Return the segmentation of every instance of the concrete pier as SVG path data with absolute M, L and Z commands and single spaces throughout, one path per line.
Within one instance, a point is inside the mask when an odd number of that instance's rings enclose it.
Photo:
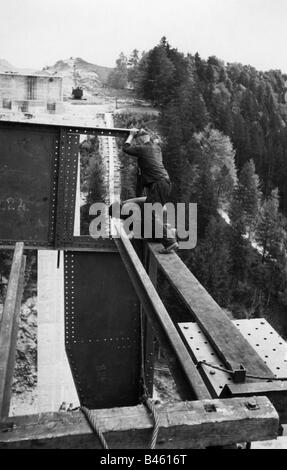
M 75 408 L 80 405 L 71 373 L 65 350 L 64 341 L 64 286 L 63 263 L 63 253 L 61 253 L 60 268 L 57 270 L 57 252 L 48 250 L 38 252 L 38 412 L 58 411 L 62 403 L 66 402 L 68 407 L 71 402 Z

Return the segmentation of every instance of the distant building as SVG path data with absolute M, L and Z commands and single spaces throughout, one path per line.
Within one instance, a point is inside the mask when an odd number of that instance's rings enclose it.
M 30 112 L 38 110 L 50 112 L 58 112 L 62 110 L 63 94 L 62 78 L 45 75 L 27 75 L 10 72 L 6 73 L 0 73 L 0 108 L 10 109 L 14 111 Z

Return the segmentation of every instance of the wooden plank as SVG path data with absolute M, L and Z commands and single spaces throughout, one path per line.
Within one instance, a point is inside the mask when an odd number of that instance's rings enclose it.
M 145 314 L 144 319 L 144 327 L 145 349 L 145 367 L 146 383 L 148 392 L 150 396 L 153 396 L 154 372 L 155 358 L 155 345 L 156 339 L 151 325 L 149 321 L 147 316 Z M 147 270 L 152 283 L 156 288 L 157 280 L 157 265 L 154 266 L 155 270 L 153 270 L 153 267 L 150 263 L 150 258 L 148 249 L 145 244 L 144 249 L 144 263 Z
M 3 312 L 0 333 L 0 418 L 8 417 L 9 411 L 15 358 L 18 327 L 18 319 L 20 311 L 23 290 L 23 286 L 25 267 L 25 256 L 23 255 L 24 245 L 22 242 L 16 244 L 10 275 L 5 302 Z
M 156 336 L 165 352 L 168 359 L 172 374 L 173 374 L 180 394 L 182 399 L 188 400 L 196 398 L 201 399 L 206 399 L 211 398 L 209 393 L 184 344 L 176 328 L 164 306 L 148 275 L 129 240 L 120 224 L 113 219 L 113 221 L 119 237 L 114 239 L 135 290 L 141 302 Z
M 266 396 L 274 406 L 279 415 L 281 425 L 282 424 L 287 424 L 287 381 L 277 381 L 275 382 L 260 382 L 254 383 L 234 384 L 230 384 L 225 387 L 222 394 L 223 397 L 251 397 L 255 395 L 258 396 Z
M 211 446 L 220 446 L 234 444 L 238 442 L 273 439 L 277 438 L 278 424 L 278 416 L 273 406 L 266 397 L 256 397 L 257 409 L 248 409 L 245 398 L 240 398 L 220 400 L 208 400 L 167 404 L 158 408 L 159 418 L 159 431 L 156 449 L 180 449 L 205 448 Z M 0 428 L 0 449 L 23 448 L 27 449 L 44 448 L 54 449 L 97 448 L 101 447 L 98 439 L 92 432 L 83 415 L 80 411 L 66 413 L 51 413 L 9 418 Z M 151 417 L 143 405 L 134 407 L 94 410 L 93 414 L 111 449 L 125 449 L 148 448 L 153 425 Z
M 148 273 L 151 280 L 151 281 L 156 289 L 157 286 L 157 282 L 158 274 L 157 263 L 154 257 L 149 253 L 148 260 Z
M 157 261 L 158 265 L 190 311 L 193 317 L 198 323 L 204 332 L 212 346 L 226 365 L 234 370 L 238 370 L 241 363 L 249 374 L 258 375 L 263 375 L 267 377 L 274 377 L 274 375 L 261 358 L 251 346 L 228 317 L 190 271 L 179 257 L 174 253 L 167 255 L 158 253 L 162 245 L 156 244 L 149 244 L 150 251 Z

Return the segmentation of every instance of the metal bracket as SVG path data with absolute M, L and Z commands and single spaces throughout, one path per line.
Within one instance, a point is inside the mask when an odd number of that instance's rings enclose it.
M 240 368 L 236 370 L 234 370 L 233 375 L 233 379 L 235 383 L 241 383 L 245 382 L 246 378 L 246 370 L 242 364 L 240 364 Z

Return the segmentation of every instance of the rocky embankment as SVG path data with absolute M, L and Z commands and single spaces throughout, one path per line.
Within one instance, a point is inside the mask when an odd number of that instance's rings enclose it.
M 31 251 L 26 252 L 26 265 L 23 301 L 19 317 L 19 323 L 16 350 L 15 366 L 13 379 L 10 412 L 12 415 L 29 414 L 36 411 L 37 368 L 37 273 L 36 269 L 37 263 L 37 257 L 35 252 Z M 6 292 L 9 276 L 12 258 L 12 251 L 1 251 L 0 262 L 0 321 L 1 321 Z
M 10 410 L 10 414 L 21 414 L 32 413 L 36 406 L 37 369 L 37 311 L 36 296 L 27 299 L 21 308 L 18 333 L 16 357 L 12 391 L 12 397 Z

